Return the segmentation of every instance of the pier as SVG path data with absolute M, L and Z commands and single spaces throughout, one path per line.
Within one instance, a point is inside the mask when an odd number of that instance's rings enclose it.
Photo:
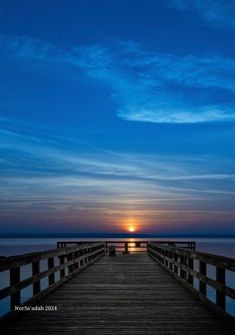
M 227 312 L 226 299 L 235 299 L 235 289 L 227 285 L 227 279 L 228 272 L 235 272 L 235 260 L 230 258 L 218 256 L 196 251 L 195 242 L 151 241 L 132 242 L 128 241 L 84 242 L 70 241 L 58 241 L 57 249 L 6 258 L 0 261 L 0 272 L 9 272 L 10 285 L 0 290 L 0 299 L 10 299 L 10 311 L 1 318 L 1 334 L 35 334 L 103 334 L 144 335 L 153 334 L 212 335 L 233 334 L 232 330 L 235 324 L 234 317 Z M 22 290 L 29 286 L 33 287 L 31 298 L 22 303 Z M 25 279 L 21 279 L 21 268 L 27 265 L 31 268 L 31 275 Z M 212 287 L 215 293 L 214 301 L 209 299 L 207 293 L 208 287 Z M 46 277 L 48 285 L 45 289 L 41 284 Z M 27 311 L 15 311 L 15 306 L 20 306 Z M 110 249 L 114 246 L 116 255 L 110 256 Z M 209 275 L 209 268 L 214 270 L 215 278 Z M 37 311 L 30 310 L 31 306 L 38 307 Z M 42 268 L 42 262 L 47 263 L 47 268 Z M 195 282 L 199 283 L 197 288 Z

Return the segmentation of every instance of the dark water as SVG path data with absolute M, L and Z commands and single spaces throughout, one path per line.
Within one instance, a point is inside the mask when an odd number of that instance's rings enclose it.
M 30 252 L 43 251 L 56 248 L 57 241 L 62 239 L 54 238 L 5 238 L 0 240 L 0 256 L 8 256 L 24 254 Z M 191 239 L 187 238 L 169 239 L 165 239 L 161 238 L 160 240 L 176 240 L 184 241 L 191 240 L 196 242 L 196 250 L 233 258 L 235 258 L 235 238 L 209 238 Z M 9 271 L 0 272 L 0 289 L 1 289 L 9 285 Z M 235 289 L 235 272 L 226 271 L 226 285 Z M 229 314 L 235 316 L 235 302 L 233 299 L 226 297 L 226 309 Z M 9 311 L 10 303 L 9 298 L 6 298 L 0 301 L 0 315 L 2 315 Z M 21 267 L 21 279 L 26 279 L 32 275 L 31 265 L 28 265 Z M 30 298 L 32 294 L 32 286 L 30 286 L 21 291 L 21 298 L 23 302 Z M 213 288 L 208 286 L 207 289 L 207 297 L 215 303 L 216 293 Z M 151 239 L 129 238 L 121 238 L 119 239 L 115 238 L 114 241 L 130 241 L 132 242 L 144 240 L 158 240 L 155 238 Z M 65 238 L 66 241 L 72 240 L 85 241 L 100 241 L 111 240 L 109 239 L 102 238 L 88 239 L 87 238 L 81 239 L 71 239 Z M 208 273 L 208 277 L 215 279 L 216 274 L 214 266 L 207 266 Z M 46 277 L 41 280 L 41 287 L 44 288 L 48 287 L 48 282 Z M 47 261 L 41 261 L 41 270 L 47 270 Z M 194 279 L 194 287 L 198 289 L 199 283 L 197 279 Z M 196 271 L 198 269 L 198 265 L 196 260 L 194 266 Z M 56 272 L 56 280 L 59 280 L 59 274 Z
M 107 238 L 95 238 L 73 239 L 65 238 L 67 239 L 49 238 L 0 238 L 0 256 L 7 256 L 23 254 L 28 252 L 43 251 L 50 249 L 56 248 L 56 244 L 58 240 L 74 241 L 104 241 L 108 240 L 123 241 L 130 241 L 152 240 L 156 241 L 159 239 L 155 238 L 142 239 L 140 238 L 117 238 L 113 239 Z M 191 240 L 196 242 L 196 247 L 197 251 L 202 251 L 219 255 L 228 257 L 235 258 L 235 238 L 202 238 L 198 239 L 190 238 L 162 238 L 159 240 L 171 240 L 186 241 Z

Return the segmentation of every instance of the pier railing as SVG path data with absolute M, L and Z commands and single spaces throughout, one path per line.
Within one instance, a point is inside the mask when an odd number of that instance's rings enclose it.
M 41 252 L 31 253 L 18 256 L 7 257 L 0 260 L 0 277 L 1 281 L 0 298 L 1 303 L 6 299 L 10 305 L 7 311 L 15 311 L 15 306 L 33 305 L 73 276 L 104 255 L 108 250 L 110 245 L 115 245 L 118 252 L 129 253 L 142 252 L 147 253 L 182 284 L 197 296 L 204 304 L 230 321 L 235 319 L 227 312 L 227 299 L 232 299 L 235 304 L 235 289 L 228 282 L 228 276 L 235 275 L 235 260 L 230 258 L 195 251 L 195 242 L 187 241 L 156 241 L 152 242 L 144 241 L 119 241 L 94 242 L 60 241 L 57 245 L 57 249 Z M 208 298 L 208 290 L 213 289 L 215 293 L 215 299 Z M 32 292 L 26 297 L 25 290 L 30 288 Z M 211 276 L 211 267 L 213 269 L 215 276 Z
M 235 301 L 235 289 L 227 285 L 227 274 L 232 271 L 235 276 L 235 259 L 215 255 L 202 252 L 197 252 L 193 249 L 189 250 L 182 248 L 157 242 L 149 242 L 147 246 L 148 254 L 179 281 L 182 284 L 188 288 L 192 292 L 208 307 L 230 321 L 234 322 L 234 318 L 229 314 L 227 313 L 226 302 L 227 296 Z M 207 293 L 211 287 L 215 290 L 215 297 L 214 301 L 210 300 Z M 213 268 L 216 278 L 210 278 L 214 275 L 210 273 Z M 198 287 L 194 284 L 198 282 Z
M 74 275 L 101 257 L 105 255 L 105 244 L 101 242 L 96 243 L 88 243 L 71 247 L 65 247 L 58 249 L 49 250 L 44 252 L 38 252 L 17 256 L 7 257 L 0 260 L 0 273 L 4 278 L 6 280 L 0 280 L 7 282 L 6 286 L 0 290 L 0 300 L 6 299 L 10 299 L 10 311 L 15 311 L 17 306 L 27 303 L 27 305 L 34 304 L 46 295 L 55 289 Z M 32 293 L 30 298 L 23 302 L 23 289 L 32 286 Z M 28 277 L 25 279 L 20 278 L 26 273 Z M 41 285 L 43 280 L 45 285 Z
M 147 247 L 148 241 L 140 240 L 142 241 L 134 240 L 136 241 L 126 240 L 108 240 L 110 241 L 105 241 L 105 248 L 107 253 L 109 249 L 109 246 L 115 246 L 116 252 L 119 253 L 146 253 L 147 251 Z M 188 249 L 195 250 L 195 242 L 193 241 L 158 241 L 158 243 L 175 246 L 175 247 L 179 247 Z M 62 248 L 73 245 L 81 245 L 85 243 L 90 243 L 86 241 L 58 241 L 57 244 L 57 248 Z
M 115 246 L 115 249 L 117 253 L 127 253 L 125 254 L 132 253 L 139 253 L 143 252 L 146 253 L 147 251 L 147 245 L 148 241 L 134 241 L 128 240 L 130 241 L 120 240 L 112 240 L 108 241 L 105 241 L 105 249 L 108 253 L 110 245 L 111 246 Z M 84 243 L 89 243 L 86 241 L 58 241 L 57 244 L 57 248 L 59 248 L 71 245 L 81 245 Z

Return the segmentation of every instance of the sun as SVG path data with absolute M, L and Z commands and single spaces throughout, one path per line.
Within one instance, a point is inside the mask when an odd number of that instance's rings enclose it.
M 134 226 L 130 226 L 129 228 L 129 232 L 134 232 L 135 231 L 135 227 Z
M 136 232 L 137 229 L 138 231 L 138 220 L 137 222 L 136 218 L 130 217 L 128 217 L 124 219 L 123 225 L 126 232 L 132 233 Z

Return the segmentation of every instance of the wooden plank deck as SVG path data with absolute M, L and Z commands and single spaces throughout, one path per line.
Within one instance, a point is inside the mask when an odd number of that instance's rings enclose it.
M 120 334 L 145 335 L 153 334 L 160 335 L 166 334 L 189 335 L 214 335 L 231 334 L 217 317 L 210 312 L 190 293 L 156 263 L 146 254 L 133 254 L 125 255 L 121 254 L 115 257 L 106 256 L 95 263 L 64 284 L 42 301 L 40 305 L 47 306 L 57 306 L 59 311 L 25 312 L 0 333 L 7 335 L 67 334 L 88 335 L 93 334 L 112 335 Z

